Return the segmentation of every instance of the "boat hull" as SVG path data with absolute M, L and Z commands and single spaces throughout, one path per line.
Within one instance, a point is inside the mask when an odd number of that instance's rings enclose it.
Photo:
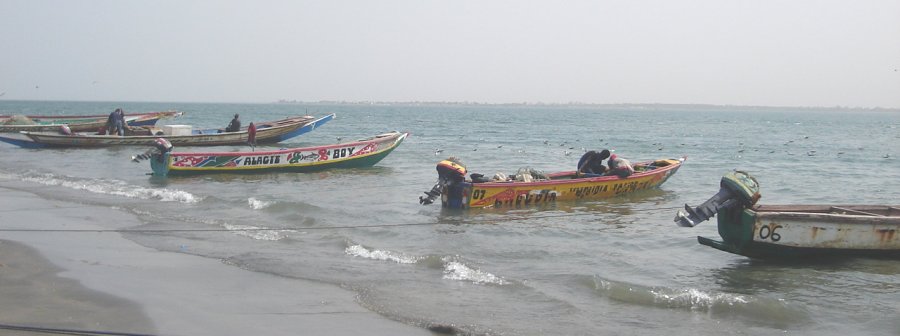
M 0 125 L 0 132 L 19 132 L 23 131 L 34 132 L 51 132 L 58 131 L 62 125 L 67 125 L 72 132 L 92 132 L 106 126 L 108 116 L 82 116 L 62 117 L 28 116 L 38 124 L 32 125 Z M 133 114 L 127 114 L 124 119 L 129 126 L 150 126 L 155 125 L 157 121 L 163 118 L 170 118 L 180 116 L 183 112 L 169 111 L 156 112 Z M 7 116 L 0 117 L 0 121 L 11 118 Z
M 654 162 L 666 161 L 670 164 L 650 170 L 637 172 L 626 178 L 620 178 L 616 176 L 606 176 L 574 178 L 574 172 L 562 172 L 549 175 L 550 180 L 530 182 L 497 182 L 475 183 L 464 182 L 444 189 L 442 193 L 442 207 L 447 208 L 519 208 L 529 206 L 553 205 L 557 202 L 608 198 L 659 187 L 680 168 L 686 158 L 682 158 L 675 160 L 659 160 Z M 635 164 L 635 167 L 645 167 L 653 162 Z
M 176 136 L 172 135 L 141 135 L 127 136 L 82 134 L 74 135 L 65 135 L 43 132 L 20 132 L 29 139 L 24 141 L 21 137 L 12 137 L 0 138 L 1 141 L 28 148 L 69 147 L 98 147 L 121 146 L 153 146 L 157 138 L 163 137 L 176 146 L 202 146 L 243 145 L 248 143 L 249 133 L 245 127 L 242 131 L 234 132 L 220 132 L 216 130 L 197 131 L 193 134 Z M 256 143 L 260 144 L 280 142 L 309 132 L 323 125 L 334 118 L 334 113 L 315 120 L 311 117 L 302 117 L 292 118 L 266 123 L 260 123 L 256 132 Z
M 249 152 L 191 153 L 166 153 L 160 158 L 150 158 L 153 175 L 160 176 L 178 176 L 221 173 L 240 173 L 244 174 L 280 172 L 310 172 L 328 169 L 368 167 L 376 164 L 398 147 L 409 133 L 392 132 L 364 140 L 349 143 L 271 151 Z
M 900 257 L 900 206 L 839 206 L 761 205 L 751 208 L 739 207 L 722 211 L 717 216 L 719 234 L 724 241 L 718 241 L 698 236 L 699 243 L 728 252 L 754 258 L 777 259 L 828 255 L 839 256 L 855 256 Z

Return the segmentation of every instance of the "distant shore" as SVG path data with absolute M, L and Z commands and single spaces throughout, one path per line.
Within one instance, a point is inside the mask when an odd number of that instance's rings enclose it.
M 636 111 L 645 110 L 704 110 L 717 111 L 722 110 L 783 112 L 787 110 L 794 111 L 824 111 L 839 112 L 868 111 L 877 112 L 900 113 L 900 107 L 834 106 L 789 106 L 767 105 L 746 105 L 691 103 L 598 103 L 576 102 L 514 102 L 500 103 L 465 101 L 364 101 L 342 100 L 327 100 L 309 101 L 286 99 L 265 102 L 253 101 L 208 102 L 202 101 L 102 101 L 80 100 L 32 100 L 0 99 L 0 103 L 5 102 L 41 102 L 108 103 L 114 105 L 141 104 L 145 103 L 174 104 L 246 104 L 251 105 L 274 104 L 322 106 L 393 106 L 462 107 L 526 107 L 531 108 L 548 107 L 553 108 L 566 107 L 571 108 L 632 110 Z
M 181 253 L 163 252 L 141 246 L 114 232 L 92 232 L 139 225 L 138 219 L 130 214 L 110 208 L 43 199 L 22 190 L 20 185 L 0 180 L 0 274 L 1 335 L 34 335 L 34 332 L 9 329 L 13 326 L 138 334 L 186 335 L 433 335 L 428 330 L 389 320 L 358 305 L 354 293 L 331 285 L 247 271 L 207 258 Z
M 560 103 L 554 102 L 534 102 L 500 103 L 474 102 L 464 101 L 460 102 L 448 101 L 331 101 L 327 100 L 317 101 L 282 100 L 273 102 L 279 104 L 318 105 L 378 106 L 465 106 L 498 107 L 558 107 L 641 110 L 654 109 L 666 110 L 673 109 L 708 110 L 735 109 L 739 110 L 778 111 L 784 111 L 785 109 L 798 110 L 825 111 L 873 111 L 900 112 L 900 108 L 868 107 L 842 106 L 779 106 L 702 104 L 644 103 L 595 103 L 573 102 Z

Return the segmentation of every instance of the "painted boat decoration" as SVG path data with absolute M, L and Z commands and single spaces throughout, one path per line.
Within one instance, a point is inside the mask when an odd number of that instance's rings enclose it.
M 687 159 L 683 157 L 676 159 L 664 159 L 634 164 L 635 173 L 625 178 L 614 176 L 591 176 L 577 175 L 575 171 L 570 171 L 545 174 L 546 179 L 517 181 L 474 182 L 470 180 L 448 181 L 439 177 L 439 182 L 427 193 L 427 197 L 420 197 L 420 203 L 430 204 L 440 195 L 442 207 L 454 209 L 485 208 L 519 208 L 527 206 L 550 205 L 560 201 L 586 200 L 607 198 L 658 187 L 674 174 Z M 466 173 L 462 166 L 461 177 Z
M 9 136 L 0 136 L 0 141 L 27 148 L 70 147 L 101 147 L 131 145 L 153 146 L 157 138 L 164 137 L 174 145 L 183 146 L 201 146 L 242 145 L 248 143 L 251 133 L 246 126 L 235 132 L 226 132 L 222 129 L 209 129 L 195 130 L 187 125 L 166 125 L 163 130 L 152 128 L 144 135 L 102 135 L 79 133 L 68 135 L 50 132 L 20 132 L 17 137 Z M 255 143 L 259 144 L 280 142 L 309 132 L 321 126 L 334 118 L 334 113 L 317 119 L 311 116 L 295 117 L 270 122 L 256 123 Z
M 713 216 L 717 217 L 719 234 L 723 241 L 698 236 L 698 243 L 724 251 L 753 258 L 782 260 L 816 256 L 839 256 L 900 257 L 900 205 L 756 205 L 760 196 L 758 182 L 746 172 L 737 171 L 726 174 L 721 180 L 719 192 L 701 205 L 693 208 L 685 204 L 685 210 L 679 211 L 675 219 L 679 226 L 692 227 Z
M 368 167 L 376 164 L 398 147 L 409 133 L 391 132 L 369 138 L 347 143 L 310 147 L 281 149 L 272 151 L 236 152 L 171 152 L 171 146 L 167 146 L 164 142 L 144 154 L 134 157 L 132 160 L 149 159 L 154 176 L 175 176 L 217 173 L 258 173 L 281 172 L 308 172 L 336 168 L 349 168 Z
M 24 116 L 30 124 L 14 124 L 17 116 L 0 116 L 0 131 L 5 133 L 25 131 L 34 132 L 54 132 L 59 130 L 61 125 L 67 125 L 72 132 L 87 132 L 96 131 L 100 128 L 105 126 L 107 121 L 108 116 Z M 175 118 L 183 115 L 183 112 L 173 111 L 164 111 L 160 112 L 154 112 L 126 114 L 125 119 L 126 123 L 130 126 L 154 126 L 158 120 L 168 118 Z

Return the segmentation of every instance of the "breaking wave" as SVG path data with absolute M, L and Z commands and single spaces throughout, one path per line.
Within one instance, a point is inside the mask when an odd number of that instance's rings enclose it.
M 178 202 L 192 204 L 200 202 L 202 198 L 187 192 L 179 190 L 164 188 L 156 189 L 130 185 L 122 181 L 99 179 L 86 179 L 67 176 L 57 176 L 47 173 L 32 173 L 15 176 L 16 178 L 23 181 L 37 183 L 50 186 L 59 186 L 77 190 L 82 190 L 94 193 L 127 197 L 141 199 L 156 199 L 167 202 Z
M 442 268 L 443 279 L 473 282 L 477 284 L 489 284 L 504 285 L 509 282 L 500 277 L 484 271 L 472 268 L 457 260 L 459 257 L 441 257 L 438 265 L 433 266 Z M 432 261 L 437 257 L 422 257 L 410 256 L 400 253 L 374 249 L 370 250 L 358 244 L 350 246 L 345 249 L 345 253 L 352 256 L 382 261 L 388 261 L 400 264 L 416 264 L 421 261 L 427 266 L 432 267 Z
M 594 277 L 593 288 L 598 294 L 617 301 L 646 306 L 673 309 L 680 309 L 717 315 L 732 316 L 766 322 L 778 325 L 784 325 L 809 321 L 808 311 L 799 306 L 789 304 L 786 300 L 729 293 L 717 293 L 691 288 L 676 289 L 665 287 L 650 287 L 603 279 L 599 277 Z
M 408 256 L 402 254 L 389 251 L 377 250 L 369 250 L 360 245 L 351 245 L 344 250 L 346 254 L 353 256 L 382 261 L 390 261 L 401 264 L 415 264 L 420 258 Z
M 259 210 L 264 209 L 270 206 L 276 202 L 270 201 L 264 201 L 251 197 L 249 198 L 248 199 L 248 203 L 251 209 L 255 210 Z
M 254 226 L 247 225 L 231 224 L 226 224 L 222 225 L 232 233 L 258 240 L 277 241 L 287 237 L 286 233 L 292 230 L 272 230 Z
M 458 261 L 452 260 L 455 258 L 445 257 L 441 259 L 444 261 L 444 279 L 469 281 L 478 284 L 489 284 L 504 285 L 508 283 L 502 278 L 481 270 L 474 269 Z

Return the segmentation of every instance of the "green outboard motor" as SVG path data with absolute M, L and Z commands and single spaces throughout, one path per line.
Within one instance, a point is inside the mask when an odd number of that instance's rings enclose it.
M 692 208 L 685 203 L 685 209 L 678 212 L 674 220 L 680 227 L 692 227 L 710 218 L 720 211 L 726 209 L 737 206 L 749 207 L 754 205 L 760 197 L 758 181 L 747 173 L 742 171 L 735 171 L 727 174 L 721 179 L 719 192 L 711 198 L 699 206 Z
M 163 138 L 157 138 L 154 143 L 154 147 L 139 155 L 132 156 L 132 162 L 139 162 L 148 159 L 152 159 L 150 163 L 154 175 L 165 176 L 168 168 L 166 163 L 171 152 L 174 147 L 169 141 Z

